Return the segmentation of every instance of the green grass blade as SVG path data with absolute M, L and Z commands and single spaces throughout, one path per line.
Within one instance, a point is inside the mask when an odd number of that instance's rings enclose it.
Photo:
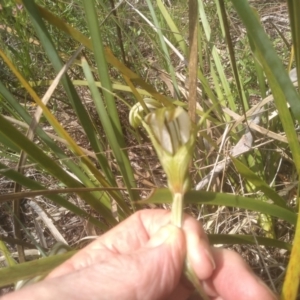
M 120 71 L 123 76 L 128 78 L 136 84 L 140 86 L 145 90 L 152 95 L 152 97 L 162 103 L 166 106 L 172 105 L 172 101 L 167 97 L 156 91 L 151 85 L 147 83 L 138 75 L 132 71 L 114 56 L 109 47 L 105 47 L 105 53 L 107 62 L 113 66 Z M 82 44 L 89 49 L 93 51 L 93 47 L 90 39 L 74 28 L 70 25 L 65 22 L 61 19 L 42 7 L 38 5 L 39 14 L 44 18 L 51 24 L 67 34 L 73 37 L 77 41 Z
M 68 98 L 73 107 L 88 138 L 102 168 L 102 169 L 111 185 L 115 185 L 114 177 L 105 158 L 102 154 L 103 150 L 100 143 L 92 122 L 74 87 L 72 83 L 66 74 L 61 81 L 68 96 Z M 54 68 L 57 73 L 60 71 L 63 66 L 63 64 L 56 50 L 49 34 L 44 23 L 43 22 L 35 3 L 32 1 L 24 0 L 23 3 L 28 12 L 32 22 L 34 28 L 40 41 L 44 48 L 46 53 Z
M 283 208 L 273 204 L 269 204 L 256 199 L 248 198 L 240 196 L 227 194 L 223 193 L 203 192 L 199 191 L 192 191 L 188 192 L 185 199 L 186 203 L 202 204 L 217 205 L 222 205 L 230 207 L 237 207 L 247 209 L 254 211 L 259 212 L 273 216 L 287 221 L 292 224 L 296 224 L 297 218 L 297 214 L 289 210 L 290 209 Z
M 19 153 L 21 150 L 18 146 L 13 143 L 12 142 L 11 140 L 1 133 L 1 130 L 0 133 L 0 144 L 1 144 L 8 148 L 16 153 Z
M 267 94 L 267 89 L 265 81 L 265 77 L 262 65 L 260 63 L 258 60 L 258 55 L 256 52 L 256 48 L 254 43 L 252 40 L 251 36 L 247 33 L 247 35 L 249 42 L 250 47 L 254 57 L 254 64 L 259 85 L 262 99 L 263 98 L 265 98 Z M 256 15 L 259 20 L 259 17 L 256 11 L 254 9 L 254 12 Z
M 107 106 L 107 110 L 114 128 L 115 134 L 121 141 L 122 146 L 125 146 L 125 142 L 124 140 L 120 122 L 115 100 L 113 96 L 112 87 L 108 70 L 107 62 L 104 51 L 104 47 L 102 39 L 95 7 L 95 0 L 89 1 L 82 1 L 85 11 L 87 24 L 90 32 L 93 49 L 97 49 L 96 51 L 94 50 L 95 60 L 98 68 L 98 72 L 103 88 L 103 93 L 105 101 Z
M 283 109 L 279 102 L 289 103 L 294 117 L 300 122 L 300 101 L 299 96 L 290 80 L 288 75 L 282 63 L 278 57 L 272 45 L 254 13 L 246 0 L 231 0 L 246 27 L 247 31 L 255 45 L 259 57 L 258 58 L 263 66 L 272 90 L 275 99 L 274 100 L 280 115 L 281 110 L 287 110 L 286 105 Z M 282 115 L 281 120 L 284 125 L 284 119 Z M 278 97 L 282 95 L 282 98 Z
M 292 36 L 293 42 L 294 52 L 296 63 L 298 79 L 298 85 L 300 81 L 300 18 L 299 20 L 300 8 L 299 1 L 295 0 L 289 0 L 287 1 L 289 13 L 290 25 Z
M 104 191 L 108 189 L 121 190 L 123 190 L 127 188 L 110 187 L 112 188 L 95 187 L 91 188 L 81 187 L 83 188 L 68 188 L 50 189 L 52 190 L 46 189 L 30 191 L 14 192 L 15 193 L 1 194 L 0 197 L 0 203 L 6 202 L 12 200 L 19 199 L 23 197 L 30 198 L 38 196 L 53 195 L 59 194 L 74 193 L 80 192 L 83 193 L 87 193 L 93 191 Z
M 169 13 L 164 4 L 162 1 L 163 0 L 157 0 L 158 9 L 159 8 L 161 13 L 168 25 L 170 29 L 174 36 L 174 37 L 178 44 L 181 50 L 185 56 L 186 57 L 188 56 L 188 52 L 187 50 L 186 43 L 183 36 L 180 32 Z
M 268 197 L 277 205 L 287 209 L 289 209 L 284 199 L 277 194 L 268 184 L 253 172 L 250 169 L 237 159 L 233 157 L 230 157 L 239 173 L 248 180 L 259 190 L 260 190 Z
M 121 149 L 117 136 L 114 131 L 114 125 L 108 115 L 106 111 L 104 103 L 96 85 L 94 81 L 93 76 L 85 59 L 83 59 L 82 62 L 84 72 L 91 91 L 93 100 L 95 104 L 96 108 L 98 114 L 110 146 L 116 159 L 117 163 L 119 167 L 124 181 L 131 199 L 134 200 L 131 188 L 133 187 L 132 181 L 133 173 L 129 177 L 128 170 L 130 167 L 130 163 L 128 158 L 125 154 Z M 129 216 L 130 211 L 125 201 L 119 201 L 118 203 Z
M 292 245 L 288 243 L 274 239 L 249 235 L 231 234 L 208 234 L 208 237 L 211 244 L 237 244 L 248 245 L 246 244 L 255 245 L 259 245 L 271 247 L 275 247 L 281 249 L 285 249 L 289 251 L 291 251 L 292 247 Z
M 59 180 L 69 187 L 82 187 L 82 184 L 72 177 L 67 173 L 54 161 L 49 157 L 34 143 L 29 140 L 4 118 L 0 114 L 0 129 L 1 133 L 9 139 L 28 154 L 31 158 L 34 161 L 44 168 L 51 174 Z M 81 194 L 79 193 L 80 196 L 95 209 L 105 215 L 108 221 L 114 224 L 115 222 L 110 210 L 110 203 L 104 202 L 103 197 L 99 200 L 96 199 L 87 195 Z
M 108 227 L 107 226 L 93 217 L 83 210 L 82 210 L 75 205 L 58 195 L 46 195 L 46 197 L 55 203 L 67 209 L 77 215 L 90 221 L 89 222 L 102 229 L 107 231 Z M 10 179 L 30 189 L 35 190 L 45 190 L 44 186 L 36 181 L 31 179 L 4 165 L 0 163 L 0 173 Z
M 41 275 L 42 276 L 46 275 L 52 270 L 59 265 L 74 255 L 77 251 L 70 251 L 62 254 L 51 256 L 37 260 L 32 261 L 19 264 L 13 266 L 0 269 L 0 287 L 4 287 L 8 285 L 12 284 L 20 280 L 31 278 Z
M 244 23 L 248 33 L 254 44 L 258 58 L 263 67 L 269 82 L 274 97 L 274 101 L 278 110 L 279 116 L 286 134 L 298 175 L 300 177 L 300 148 L 292 117 L 287 107 L 286 103 L 290 103 L 290 108 L 293 116 L 299 123 L 300 119 L 300 98 L 283 66 L 260 24 L 250 7 L 248 1 L 242 0 L 231 0 Z M 300 225 L 298 221 L 294 240 L 294 244 L 291 255 L 284 284 L 281 298 L 285 300 L 292 300 L 296 299 L 299 285 L 300 269 L 299 263 L 300 255 Z M 299 3 L 289 1 L 292 27 L 295 29 L 296 21 L 299 23 L 298 16 L 293 15 L 299 10 Z M 293 34 L 294 42 L 298 43 L 299 39 L 299 25 Z M 295 59 L 299 65 L 299 56 Z M 300 49 L 297 49 L 299 55 Z M 299 198 L 299 189 L 298 191 L 298 200 Z M 297 71 L 299 75 L 299 67 Z
M 299 294 L 298 295 L 300 272 L 299 260 L 300 258 L 300 224 L 299 219 L 297 223 L 295 237 L 293 242 L 293 246 L 290 257 L 282 290 L 281 296 L 280 300 L 295 300 L 297 299 Z M 298 194 L 299 196 L 299 191 Z
M 70 136 L 51 113 L 48 108 L 44 105 L 38 96 L 28 83 L 3 52 L 0 48 L 0 55 L 15 75 L 35 101 L 42 109 L 45 116 L 51 125 L 55 128 L 59 135 L 63 137 L 66 141 L 71 149 L 80 157 L 82 162 L 88 167 L 90 171 L 97 179 L 102 186 L 108 187 L 110 186 L 106 179 L 102 174 L 95 166 L 93 162 L 88 158 L 82 150 L 77 144 Z M 100 197 L 101 201 L 107 205 L 110 205 L 110 200 L 106 194 L 105 194 Z M 112 191 L 107 192 L 114 198 L 120 198 L 119 194 Z M 107 161 L 104 157 L 106 165 L 108 165 Z M 109 168 L 106 170 L 110 172 Z M 11 128 L 15 129 L 14 127 Z
M 77 176 L 84 185 L 88 187 L 94 187 L 94 185 L 91 181 L 81 169 L 63 152 L 61 148 L 58 147 L 57 143 L 46 134 L 41 127 L 38 126 L 36 130 L 37 135 L 45 145 L 47 145 L 52 151 L 60 160 L 62 164 L 66 166 L 73 174 Z M 20 104 L 11 94 L 0 81 L 0 92 L 3 96 L 22 119 L 29 125 L 31 124 L 32 118 L 27 112 Z M 9 144 L 13 147 L 16 146 L 11 143 Z M 102 195 L 98 195 L 99 198 Z
M 212 63 L 210 65 L 210 70 L 212 79 L 214 84 L 215 89 L 214 93 L 215 92 L 217 96 L 217 100 L 216 97 L 211 98 L 211 99 L 214 104 L 216 108 L 216 113 L 217 111 L 220 120 L 225 119 L 224 121 L 230 122 L 230 117 L 227 116 L 227 114 L 223 114 L 220 105 L 225 106 L 226 106 L 226 101 L 222 89 L 220 88 L 219 79 L 214 69 L 214 67 Z
M 216 47 L 211 39 L 212 39 L 211 28 L 205 11 L 204 6 L 203 0 L 199 0 L 198 3 L 199 15 L 201 20 L 205 35 L 206 39 L 209 43 L 209 45 L 212 57 L 220 79 L 224 92 L 224 96 L 228 103 L 231 110 L 236 111 L 236 105 L 231 91 L 229 85 L 228 81 L 226 77 L 224 69 L 219 55 Z
M 5 259 L 6 263 L 7 261 L 8 266 L 13 266 L 17 264 L 17 262 L 12 258 L 11 254 L 5 244 L 1 239 L 1 236 L 0 238 L 0 253 L 2 253 L 4 255 Z
M 222 28 L 224 28 L 226 41 L 227 41 L 227 46 L 232 69 L 236 84 L 241 106 L 242 106 L 244 115 L 246 115 L 246 110 L 248 110 L 249 106 L 246 98 L 242 83 L 241 84 L 240 76 L 238 71 L 234 48 L 231 37 L 230 30 L 228 22 L 225 8 L 225 4 L 223 0 L 218 0 L 218 6 L 221 14 L 221 18 L 220 21 L 222 24 Z
M 291 224 L 295 225 L 297 221 L 297 214 L 289 210 L 290 209 L 283 208 L 273 204 L 269 204 L 256 199 L 248 198 L 236 195 L 227 194 L 223 193 L 205 192 L 201 191 L 188 191 L 185 196 L 185 203 L 195 204 L 218 205 L 232 207 L 247 209 L 258 212 L 264 213 L 285 220 Z M 172 202 L 172 197 L 171 192 L 167 189 L 155 189 L 151 196 L 145 200 L 138 201 L 138 204 L 149 203 L 154 203 L 159 204 Z
M 95 1 L 83 1 L 88 25 L 91 36 L 93 48 L 98 50 L 94 51 L 95 59 L 98 67 L 98 71 L 103 89 L 103 93 L 106 105 L 110 123 L 111 123 L 110 130 L 111 128 L 109 139 L 116 138 L 113 143 L 115 156 L 118 152 L 118 161 L 125 183 L 128 188 L 129 195 L 132 201 L 138 198 L 138 194 L 130 189 L 135 186 L 135 181 L 133 173 L 128 157 L 126 156 L 126 152 L 121 153 L 120 149 L 123 149 L 127 146 L 126 145 L 121 126 L 111 84 L 106 57 L 102 40 L 95 8 Z M 93 85 L 94 96 L 100 96 L 95 100 L 99 106 L 101 101 L 100 95 L 96 90 L 95 84 L 90 82 L 94 82 L 92 75 L 90 74 L 88 82 L 90 86 Z M 108 118 L 105 124 L 101 124 L 108 126 Z M 98 113 L 101 112 L 98 108 Z M 88 70 L 86 66 L 85 71 Z M 119 149 L 116 153 L 118 147 Z
M 165 64 L 169 73 L 171 76 L 173 85 L 177 95 L 178 98 L 180 94 L 177 82 L 174 69 L 172 65 L 171 60 L 167 46 L 161 29 L 161 25 L 160 25 L 151 1 L 150 0 L 146 0 L 148 7 L 152 17 L 153 21 L 154 24 L 159 37 L 161 49 L 164 55 Z

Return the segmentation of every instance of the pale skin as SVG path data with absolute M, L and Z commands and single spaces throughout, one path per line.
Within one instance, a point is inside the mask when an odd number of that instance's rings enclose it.
M 192 265 L 207 294 L 214 300 L 251 300 L 256 299 L 273 300 L 278 299 L 253 273 L 239 255 L 232 251 L 221 249 L 215 249 L 211 247 L 200 223 L 190 216 L 185 216 L 182 230 L 170 224 L 170 213 L 164 210 L 143 210 L 134 214 L 114 228 L 101 236 L 51 272 L 43 281 L 24 288 L 19 291 L 5 295 L 1 300 L 54 299 L 80 299 L 85 300 L 96 299 L 150 300 L 161 299 L 184 300 L 189 298 L 193 291 L 192 287 L 182 275 L 183 265 L 187 254 Z

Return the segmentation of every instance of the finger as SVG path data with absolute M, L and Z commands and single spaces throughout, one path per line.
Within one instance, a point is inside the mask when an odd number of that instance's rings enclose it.
M 171 215 L 169 211 L 163 210 L 143 210 L 136 213 L 94 241 L 76 254 L 66 262 L 54 270 L 49 276 L 50 277 L 63 275 L 62 274 L 83 268 L 97 262 L 105 261 L 115 254 L 126 254 L 131 253 L 146 245 L 151 236 L 157 233 L 160 228 L 170 223 Z M 191 265 L 195 266 L 194 268 L 200 280 L 204 280 L 211 275 L 214 266 L 210 252 L 209 244 L 206 236 L 200 223 L 190 216 L 185 215 L 183 225 L 183 227 L 188 245 L 188 255 Z
M 170 223 L 170 212 L 162 209 L 157 209 L 153 210 L 142 210 L 135 213 L 100 237 L 88 246 L 88 248 L 95 249 L 104 247 L 113 251 L 117 253 L 129 253 L 142 247 L 147 243 L 151 236 L 158 232 L 159 229 L 165 226 Z
M 77 270 L 84 268 L 98 262 L 109 260 L 114 254 L 130 253 L 137 250 L 141 247 L 145 246 L 149 240 L 150 236 L 160 228 L 164 226 L 170 222 L 170 214 L 165 210 L 147 210 L 139 211 L 128 218 L 95 240 L 77 253 L 68 260 L 59 266 L 48 275 L 47 279 L 62 275 Z
M 205 280 L 209 278 L 213 272 L 216 266 L 214 260 L 212 250 L 207 237 L 200 222 L 198 222 L 194 219 L 188 216 L 186 216 L 184 220 L 183 227 L 184 232 L 185 232 L 187 248 L 187 258 L 194 271 L 199 279 L 200 280 Z
M 183 231 L 175 226 L 171 225 L 167 225 L 159 230 L 143 247 L 131 254 L 116 254 L 112 259 L 105 262 L 94 264 L 87 268 L 82 269 L 64 276 L 48 279 L 44 284 L 51 284 L 55 287 L 54 291 L 60 298 L 71 299 L 78 294 L 78 289 L 84 293 L 79 299 L 93 299 L 101 297 L 101 299 L 133 299 L 138 300 L 167 299 L 172 292 L 178 285 L 182 271 L 182 267 L 186 254 L 185 237 Z M 66 289 L 64 282 L 72 282 L 72 288 Z M 168 299 L 179 300 L 187 299 L 185 298 L 176 296 Z M 40 290 L 45 293 L 46 290 Z M 180 296 L 184 295 L 181 292 Z M 36 288 L 37 291 L 39 285 Z
M 129 253 L 142 247 L 147 243 L 151 236 L 157 233 L 159 229 L 171 223 L 171 212 L 161 209 L 156 209 L 154 210 L 142 210 L 137 212 L 128 218 L 87 246 L 86 249 L 102 249 L 103 247 L 117 253 Z M 200 223 L 192 217 L 188 215 L 184 215 L 183 229 L 188 238 L 192 241 L 202 240 L 206 243 L 208 250 L 209 250 L 207 237 Z
M 213 249 L 216 264 L 216 268 L 210 279 L 204 283 L 207 293 L 212 296 L 216 297 L 216 299 L 229 300 L 249 300 L 256 299 L 273 300 L 278 299 L 259 278 L 255 276 L 248 266 L 238 254 L 232 251 L 224 249 Z

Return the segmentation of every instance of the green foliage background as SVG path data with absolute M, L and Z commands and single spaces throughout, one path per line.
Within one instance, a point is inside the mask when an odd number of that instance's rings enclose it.
M 155 174 L 148 156 L 153 154 L 145 130 L 129 128 L 128 118 L 130 110 L 137 102 L 146 110 L 144 98 L 154 99 L 164 106 L 183 106 L 192 114 L 192 107 L 196 107 L 197 144 L 190 176 L 197 189 L 186 194 L 187 211 L 197 216 L 201 210 L 203 220 L 208 222 L 218 206 L 254 211 L 265 236 L 210 234 L 210 240 L 215 244 L 257 244 L 292 250 L 282 291 L 282 299 L 296 299 L 299 281 L 299 230 L 297 226 L 298 192 L 297 180 L 300 170 L 300 148 L 296 129 L 300 119 L 300 100 L 296 87 L 298 82 L 291 82 L 288 72 L 291 65 L 299 72 L 300 55 L 299 6 L 296 0 L 287 0 L 291 31 L 283 34 L 277 27 L 278 38 L 270 41 L 260 22 L 259 12 L 246 0 L 216 1 L 192 0 L 187 3 L 178 2 L 147 1 L 134 5 L 126 1 L 116 3 L 112 1 L 19 1 L 5 0 L 1 3 L 0 44 L 0 165 L 1 179 L 15 183 L 14 192 L 3 192 L 0 198 L 1 210 L 14 219 L 14 239 L 18 252 L 18 263 L 11 258 L 5 237 L 0 238 L 0 248 L 10 266 L 0 270 L 0 285 L 4 286 L 49 271 L 70 254 L 38 260 L 39 267 L 27 268 L 32 262 L 25 262 L 24 241 L 30 242 L 39 248 L 43 247 L 28 232 L 21 221 L 20 199 L 40 196 L 86 220 L 102 232 L 107 230 L 137 210 L 155 204 L 170 203 L 171 197 L 168 190 L 162 188 L 164 181 L 163 176 Z M 294 198 L 286 200 L 276 185 L 283 166 L 288 169 L 287 176 L 296 191 Z M 278 218 L 294 231 L 294 240 L 284 240 L 277 234 Z M 196 62 L 197 84 L 193 85 L 192 81 L 190 60 Z M 25 173 L 29 168 L 42 175 L 36 181 Z M 82 207 L 70 201 L 75 194 L 83 203 Z M 78 125 L 76 131 L 72 133 L 67 118 Z M 246 29 L 246 35 L 238 36 L 236 26 Z M 257 141 L 270 146 L 275 151 L 266 151 Z M 273 95 L 267 96 L 266 79 Z M 142 167 L 144 174 L 137 169 L 135 159 Z M 43 177 L 52 182 L 49 189 Z M 195 45 L 197 51 L 193 51 L 191 45 Z M 193 24 L 192 19 L 201 20 Z M 190 32 L 194 30 L 194 41 Z M 141 177 L 150 174 L 146 180 Z

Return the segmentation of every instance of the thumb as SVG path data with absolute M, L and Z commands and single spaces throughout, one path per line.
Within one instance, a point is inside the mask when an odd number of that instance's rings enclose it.
M 139 276 L 137 289 L 139 290 L 140 296 L 136 299 L 165 299 L 169 296 L 179 283 L 182 272 L 185 256 L 186 258 L 186 246 L 185 237 L 183 231 L 174 225 L 168 225 L 163 227 L 154 235 L 150 239 L 144 248 L 137 251 L 133 256 L 134 260 L 142 264 L 142 268 L 137 275 Z

